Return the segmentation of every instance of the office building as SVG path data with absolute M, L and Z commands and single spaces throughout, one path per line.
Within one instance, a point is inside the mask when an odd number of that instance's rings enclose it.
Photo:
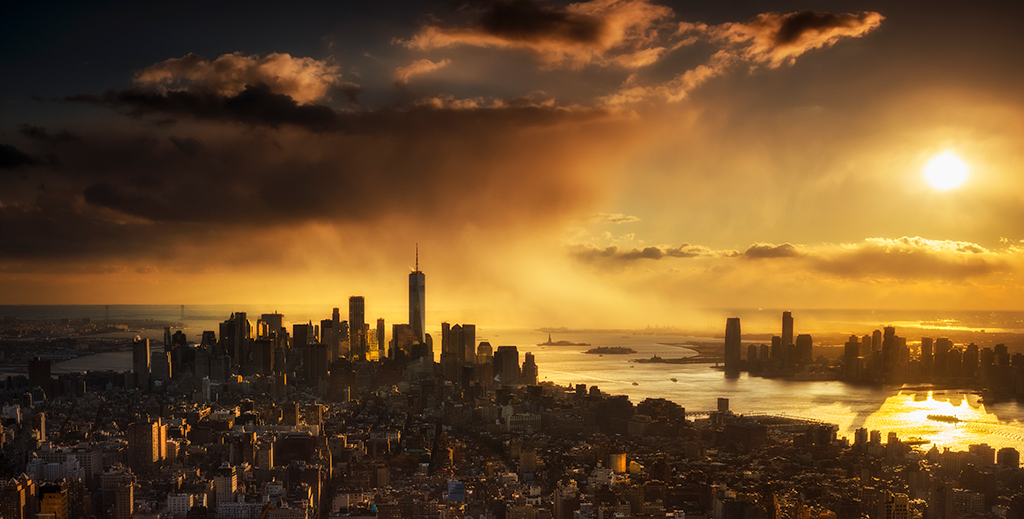
M 130 519 L 134 511 L 134 490 L 136 479 L 131 471 L 122 466 L 112 468 L 101 476 L 101 486 L 104 510 L 111 510 L 110 519 Z
M 813 364 L 813 343 L 811 335 L 807 334 L 801 334 L 797 336 L 795 344 L 797 355 L 797 363 L 804 365 Z
M 493 356 L 494 370 L 495 376 L 500 380 L 502 385 L 509 386 L 514 386 L 519 384 L 520 372 L 518 350 L 516 346 L 499 346 Z
M 347 321 L 345 322 L 345 329 L 342 328 L 342 322 L 340 318 L 340 309 L 336 307 L 332 309 L 331 325 L 332 331 L 331 341 L 328 344 L 330 352 L 331 363 L 332 362 L 342 356 L 341 343 L 347 339 L 348 332 L 347 327 Z
M 132 350 L 133 370 L 135 388 L 145 391 L 149 389 L 150 367 L 150 346 L 149 339 L 144 339 L 137 337 L 133 340 Z
M 40 504 L 39 511 L 39 516 L 50 517 L 53 519 L 69 519 L 69 498 L 67 489 L 58 484 L 47 484 L 41 486 L 39 490 L 39 500 Z
M 30 360 L 28 365 L 29 379 L 29 383 L 31 387 L 41 387 L 48 396 L 51 391 L 52 378 L 51 373 L 51 360 L 35 357 Z
M 415 338 L 420 342 L 424 342 L 425 324 L 425 275 L 419 270 L 418 263 L 418 247 L 417 245 L 416 256 L 416 266 L 414 271 L 409 274 L 409 323 L 412 327 Z
M 538 382 L 537 378 L 538 376 L 538 367 L 535 361 L 533 353 L 527 352 L 524 356 L 524 360 L 521 367 L 520 382 L 525 385 L 535 386 Z
M 365 302 L 363 296 L 352 296 L 349 300 L 349 342 L 350 356 L 352 360 L 366 360 L 366 338 L 364 334 L 365 326 Z
M 270 314 L 262 314 L 258 322 L 258 329 L 257 334 L 259 338 L 269 338 L 273 336 L 278 336 L 282 334 L 283 322 L 283 315 L 278 313 L 272 313 Z
M 740 319 L 737 317 L 727 318 L 727 324 L 725 334 L 725 342 L 724 353 L 725 369 L 727 373 L 738 373 L 740 369 L 741 347 L 741 334 Z M 785 336 L 782 341 L 785 343 Z
M 784 311 L 782 318 L 782 347 L 785 348 L 794 343 L 794 321 L 790 311 Z

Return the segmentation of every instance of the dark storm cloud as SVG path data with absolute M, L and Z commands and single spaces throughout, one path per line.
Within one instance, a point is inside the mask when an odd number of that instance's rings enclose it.
M 173 135 L 167 139 L 173 144 L 183 153 L 188 156 L 196 156 L 205 149 L 203 143 L 197 139 L 189 137 L 185 138 L 180 138 Z
M 65 130 L 55 134 L 49 133 L 44 127 L 40 127 L 24 124 L 19 130 L 21 134 L 32 139 L 44 142 L 51 143 L 69 142 L 81 140 L 79 136 L 73 132 Z
M 21 166 L 32 165 L 40 162 L 33 157 L 13 146 L 0 143 L 0 169 L 12 169 Z
M 581 68 L 592 64 L 600 66 L 615 65 L 630 68 L 648 66 L 656 61 L 668 50 L 658 32 L 669 27 L 664 21 L 674 14 L 670 8 L 653 4 L 646 0 L 600 0 L 574 3 L 566 6 L 527 0 L 497 1 L 474 10 L 478 18 L 467 24 L 450 26 L 435 19 L 426 24 L 410 39 L 397 41 L 411 49 L 426 50 L 460 45 L 525 50 L 531 52 L 547 67 Z
M 301 127 L 315 132 L 340 131 L 344 125 L 344 118 L 329 107 L 321 105 L 301 105 L 287 95 L 273 93 L 267 85 L 247 86 L 238 95 L 226 96 L 210 92 L 170 91 L 166 92 L 143 89 L 132 89 L 121 91 L 108 91 L 102 95 L 76 95 L 65 98 L 69 102 L 91 104 L 124 110 L 129 115 L 137 117 L 154 114 L 210 120 L 230 121 L 274 127 L 289 125 Z
M 164 92 L 141 89 L 132 89 L 121 91 L 108 91 L 102 95 L 76 95 L 65 98 L 67 102 L 91 104 L 119 110 L 133 117 L 157 115 L 239 123 L 274 128 L 289 126 L 301 128 L 316 133 L 368 134 L 436 130 L 439 126 L 462 125 L 477 123 L 489 125 L 517 124 L 522 125 L 545 125 L 570 120 L 584 120 L 604 116 L 603 110 L 569 109 L 518 102 L 491 104 L 488 108 L 474 102 L 470 107 L 474 110 L 436 110 L 431 103 L 405 110 L 399 109 L 382 109 L 370 112 L 348 112 L 317 104 L 300 104 L 287 95 L 274 93 L 266 85 L 248 86 L 238 95 L 227 96 L 206 92 L 172 91 Z
M 165 130 L 128 119 L 111 129 L 90 129 L 76 145 L 53 148 L 63 167 L 46 170 L 48 194 L 26 185 L 18 192 L 0 193 L 0 226 L 17 230 L 0 238 L 0 257 L 68 260 L 77 257 L 148 257 L 184 244 L 216 248 L 216 236 L 230 236 L 232 241 L 256 229 L 280 230 L 308 225 L 372 225 L 383 220 L 475 223 L 480 226 L 517 225 L 556 218 L 554 207 L 569 211 L 589 196 L 577 158 L 566 156 L 548 125 L 572 120 L 580 114 L 541 107 L 447 110 L 424 108 L 368 114 L 348 114 L 317 105 L 298 105 L 276 94 L 248 88 L 256 99 L 268 98 L 291 113 L 284 116 L 271 110 L 232 111 L 240 96 L 225 98 L 211 94 L 131 92 L 77 100 L 179 117 L 183 122 Z M 313 108 L 325 114 L 333 130 L 348 125 L 365 131 L 309 133 L 305 124 L 220 124 L 255 120 L 292 121 Z M 7 146 L 12 164 L 32 160 L 28 155 Z
M 79 195 L 66 191 L 43 191 L 32 202 L 0 205 L 0 226 L 4 231 L 0 236 L 0 258 L 19 260 L 42 258 L 74 260 L 108 254 L 114 252 L 131 254 L 142 250 L 167 251 L 160 243 L 168 237 L 166 230 L 153 225 L 135 223 L 112 219 L 97 208 L 88 206 Z
M 743 257 L 752 259 L 789 258 L 805 255 L 797 247 L 789 243 L 777 245 L 766 243 L 755 243 L 746 249 L 743 253 Z
M 761 64 L 772 68 L 794 63 L 797 57 L 811 50 L 830 47 L 841 39 L 861 37 L 879 26 L 885 17 L 876 12 L 834 14 L 811 11 L 801 11 L 792 13 L 763 13 L 745 23 L 729 23 L 713 26 L 698 24 L 682 24 L 681 31 L 707 35 L 725 46 L 728 51 L 753 64 Z
M 836 29 L 849 29 L 863 24 L 867 18 L 867 12 L 859 15 L 845 14 L 835 14 L 812 11 L 802 11 L 787 15 L 783 20 L 775 36 L 775 42 L 779 45 L 787 45 L 797 43 L 809 33 L 818 34 L 827 33 Z
M 563 6 L 546 5 L 527 0 L 514 0 L 510 2 L 497 2 L 482 14 L 479 21 L 481 29 L 491 34 L 512 40 L 528 40 L 537 41 L 549 38 L 582 43 L 595 43 L 605 29 L 603 21 L 596 17 L 567 11 Z

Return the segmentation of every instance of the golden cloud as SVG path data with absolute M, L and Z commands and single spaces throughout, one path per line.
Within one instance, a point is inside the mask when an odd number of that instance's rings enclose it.
M 287 95 L 300 104 L 326 99 L 334 88 L 352 88 L 354 84 L 342 81 L 338 66 L 317 59 L 294 57 L 286 53 L 273 53 L 263 57 L 244 55 L 240 53 L 224 54 L 212 61 L 193 53 L 179 58 L 172 58 L 149 66 L 137 72 L 133 81 L 139 86 L 176 89 L 188 87 L 222 96 L 235 96 L 244 91 L 247 86 L 265 85 L 275 94 Z
M 404 67 L 400 67 L 396 69 L 392 77 L 396 84 L 407 84 L 412 77 L 428 73 L 447 66 L 451 63 L 451 60 L 445 59 L 438 62 L 434 62 L 428 59 L 421 59 L 415 61 L 409 65 Z
M 576 3 L 561 7 L 521 0 L 509 2 L 499 2 L 479 13 L 478 19 L 469 27 L 446 27 L 436 24 L 423 26 L 414 37 L 399 42 L 411 49 L 425 50 L 462 45 L 531 51 L 546 67 L 578 69 L 591 64 L 605 66 L 613 64 L 631 69 L 654 63 L 666 49 L 659 44 L 658 32 L 664 20 L 674 14 L 670 8 L 653 4 L 645 0 L 596 0 Z

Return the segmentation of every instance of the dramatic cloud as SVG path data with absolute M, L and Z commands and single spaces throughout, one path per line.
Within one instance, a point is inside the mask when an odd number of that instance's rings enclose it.
M 412 77 L 428 73 L 447 66 L 451 63 L 451 60 L 445 59 L 438 62 L 434 62 L 428 59 L 420 59 L 407 66 L 396 69 L 392 77 L 395 83 L 399 85 L 403 85 L 408 83 Z
M 742 254 L 743 257 L 751 259 L 785 258 L 798 257 L 804 254 L 794 245 L 788 243 L 779 245 L 775 245 L 768 243 L 755 243 L 746 249 Z
M 44 142 L 51 143 L 68 142 L 81 140 L 79 136 L 73 132 L 67 130 L 54 134 L 49 133 L 45 128 L 33 126 L 26 124 L 20 128 L 20 133 L 28 138 Z
M 618 224 L 636 222 L 640 221 L 639 217 L 629 215 L 625 215 L 621 213 L 600 213 L 592 216 L 591 221 L 595 223 L 614 223 Z
M 845 37 L 860 37 L 879 26 L 884 17 L 876 12 L 838 15 L 811 11 L 802 11 L 788 14 L 764 13 L 745 23 L 728 23 L 710 26 L 703 23 L 680 23 L 676 32 L 677 46 L 691 43 L 697 40 L 705 40 L 719 48 L 706 62 L 682 73 L 665 82 L 655 85 L 641 85 L 635 76 L 631 76 L 618 92 L 602 97 L 603 104 L 607 106 L 629 105 L 651 98 L 659 98 L 669 102 L 678 102 L 687 97 L 691 91 L 713 78 L 722 75 L 737 65 L 746 64 L 753 68 L 763 65 L 772 68 L 795 63 L 797 57 L 811 50 L 830 46 Z
M 673 14 L 671 9 L 642 0 L 596 0 L 561 6 L 525 0 L 498 1 L 488 8 L 477 12 L 477 18 L 470 26 L 450 27 L 433 24 L 424 25 L 415 36 L 401 43 L 412 49 L 425 50 L 460 45 L 528 50 L 548 67 L 580 68 L 589 64 L 605 66 L 612 64 L 632 68 L 649 65 L 668 49 L 660 45 L 658 34 L 663 22 Z
M 831 46 L 839 40 L 848 37 L 859 37 L 878 27 L 885 17 L 876 12 L 867 12 L 856 14 L 834 14 L 811 11 L 802 11 L 793 13 L 764 13 L 745 23 L 728 23 L 710 27 L 699 25 L 681 25 L 681 32 L 703 33 L 713 40 L 724 42 L 737 54 L 745 60 L 754 64 L 763 64 L 773 68 L 786 64 L 793 64 L 797 57 L 810 50 Z
M 606 113 L 599 109 L 579 109 L 575 107 L 556 107 L 553 101 L 537 103 L 523 97 L 507 102 L 495 98 L 486 103 L 482 98 L 460 100 L 447 96 L 420 101 L 419 108 L 410 110 L 382 109 L 370 112 L 339 111 L 321 104 L 300 104 L 287 95 L 274 93 L 265 85 L 247 87 L 239 94 L 229 97 L 211 93 L 197 93 L 181 91 L 155 92 L 136 89 L 121 91 L 108 91 L 102 95 L 79 95 L 66 97 L 67 102 L 91 104 L 125 111 L 129 116 L 140 117 L 153 114 L 215 121 L 232 122 L 275 128 L 290 126 L 318 133 L 373 134 L 395 132 L 409 133 L 451 125 L 484 124 L 547 125 L 565 121 L 579 121 L 603 117 Z
M 0 257 L 54 259 L 101 256 L 142 257 L 159 252 L 163 258 L 182 241 L 213 246 L 233 229 L 281 229 L 311 225 L 375 225 L 385 220 L 421 222 L 423 226 L 468 225 L 491 229 L 546 225 L 592 201 L 595 188 L 588 179 L 601 168 L 601 143 L 612 137 L 591 133 L 587 124 L 578 125 L 573 137 L 565 137 L 557 125 L 533 123 L 546 121 L 571 123 L 571 116 L 534 107 L 441 111 L 425 108 L 365 115 L 327 112 L 330 124 L 356 119 L 365 131 L 311 133 L 285 125 L 275 128 L 189 121 L 167 128 L 126 120 L 120 129 L 91 129 L 76 144 L 52 148 L 63 167 L 46 169 L 44 178 L 0 195 L 0 229 L 15 229 L 0 238 Z M 6 145 L 2 149 L 5 167 L 33 163 L 31 155 Z M 139 98 L 166 104 L 186 95 L 193 99 L 204 99 L 194 94 L 168 92 Z M 298 105 L 286 97 L 284 106 L 296 114 L 327 107 Z M 234 98 L 198 107 L 218 113 Z M 161 112 L 181 116 L 186 110 L 166 109 Z M 589 152 L 565 153 L 565 146 Z
M 241 94 L 248 86 L 265 85 L 271 93 L 286 95 L 301 104 L 327 99 L 334 90 L 349 90 L 358 89 L 358 85 L 342 81 L 338 66 L 316 59 L 293 57 L 286 53 L 273 53 L 261 58 L 257 56 L 247 56 L 240 53 L 225 54 L 212 61 L 196 54 L 191 53 L 183 57 L 169 59 L 137 71 L 134 80 L 140 87 L 160 87 L 170 89 L 185 89 L 216 94 L 223 97 L 231 97 Z
M 26 165 L 31 165 L 37 163 L 36 159 L 13 146 L 4 144 L 0 144 L 0 169 L 11 169 Z
M 588 244 L 570 246 L 570 256 L 577 260 L 589 263 L 600 261 L 621 262 L 630 262 L 643 259 L 658 260 L 665 258 L 692 258 L 700 256 L 709 256 L 721 254 L 706 247 L 684 243 L 680 247 L 660 246 L 651 246 L 643 248 L 621 249 L 617 246 L 612 245 L 605 248 L 601 248 Z
M 905 237 L 897 239 L 870 238 L 859 244 L 845 245 L 835 250 L 826 250 L 814 255 L 811 265 L 820 272 L 850 278 L 899 279 L 930 279 L 957 280 L 1013 270 L 1006 254 L 996 254 L 975 243 L 943 240 L 930 240 L 919 237 Z

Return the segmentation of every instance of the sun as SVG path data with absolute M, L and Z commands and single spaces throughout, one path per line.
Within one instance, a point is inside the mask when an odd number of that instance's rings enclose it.
M 924 167 L 924 175 L 926 180 L 930 185 L 939 190 L 949 190 L 960 186 L 966 181 L 969 169 L 967 164 L 956 155 L 950 151 L 945 151 L 931 159 Z

